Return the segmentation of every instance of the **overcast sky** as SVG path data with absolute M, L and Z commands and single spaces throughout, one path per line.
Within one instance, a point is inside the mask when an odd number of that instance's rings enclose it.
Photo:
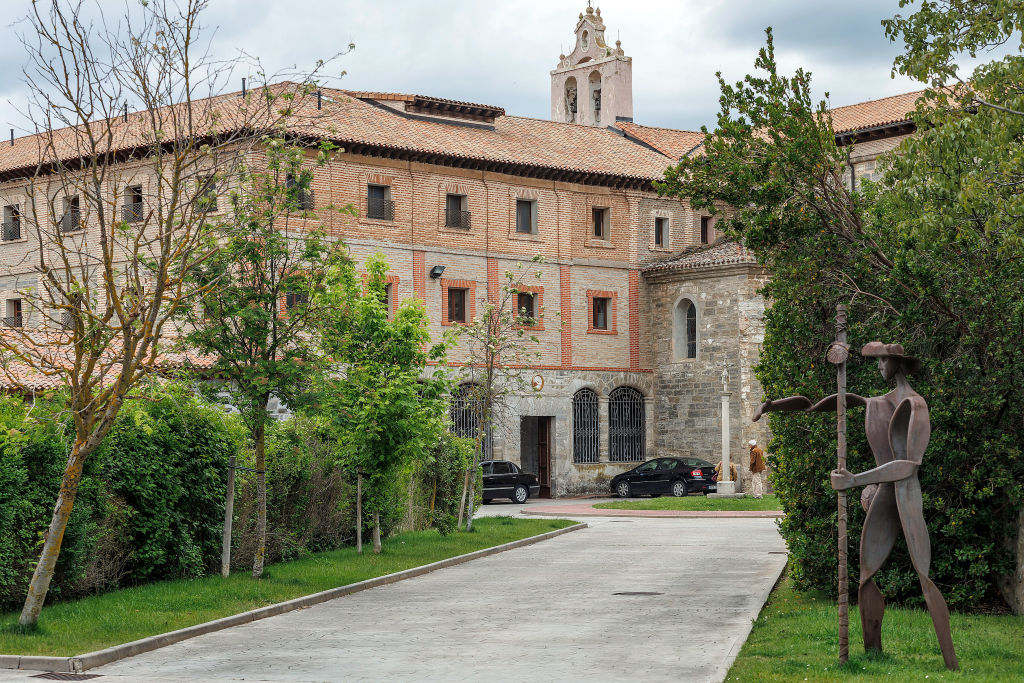
M 417 93 L 496 105 L 513 114 L 549 118 L 550 70 L 556 65 L 560 51 L 569 51 L 574 43 L 574 26 L 586 0 L 212 0 L 204 22 L 217 30 L 213 43 L 214 53 L 227 56 L 240 48 L 259 56 L 270 72 L 293 65 L 304 68 L 355 43 L 355 49 L 337 62 L 331 73 L 348 72 L 334 83 L 351 89 Z M 749 72 L 768 25 L 774 28 L 777 55 L 784 70 L 804 67 L 812 72 L 818 97 L 829 91 L 831 104 L 838 106 L 918 89 L 919 85 L 902 77 L 890 79 L 891 62 L 900 49 L 885 38 L 879 21 L 899 11 L 897 0 L 605 0 L 599 3 L 610 44 L 618 37 L 633 62 L 634 120 L 642 124 L 694 129 L 713 123 L 717 107 L 716 70 L 732 81 Z M 25 25 L 8 24 L 0 38 L 0 121 L 22 130 L 26 125 L 16 110 L 23 88 L 17 67 L 24 59 L 14 34 Z M 29 9 L 29 0 L 3 0 L 9 22 Z M 124 0 L 103 0 L 115 14 Z

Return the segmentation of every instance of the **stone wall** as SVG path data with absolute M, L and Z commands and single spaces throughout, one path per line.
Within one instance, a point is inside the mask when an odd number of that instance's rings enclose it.
M 768 442 L 766 423 L 752 423 L 750 417 L 762 401 L 762 388 L 753 373 L 763 338 L 764 298 L 757 292 L 767 279 L 764 271 L 757 266 L 743 265 L 655 272 L 647 276 L 652 312 L 651 328 L 654 339 L 654 414 L 655 423 L 654 448 L 658 455 L 699 457 L 716 464 L 721 458 L 721 411 L 723 390 L 722 371 L 727 369 L 730 417 L 730 457 L 738 464 L 742 489 L 746 486 L 747 441 L 755 437 L 762 445 Z M 677 360 L 673 351 L 673 309 L 682 298 L 688 298 L 697 305 L 698 349 L 696 358 Z

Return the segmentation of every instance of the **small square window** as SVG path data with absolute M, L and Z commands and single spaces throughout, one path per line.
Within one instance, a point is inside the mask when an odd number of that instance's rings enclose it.
M 709 243 L 710 232 L 711 230 L 711 217 L 707 216 L 701 216 L 700 233 L 700 241 L 703 245 Z
M 517 199 L 516 204 L 516 232 L 521 233 L 528 234 L 536 232 L 536 202 L 531 200 Z
M 668 219 L 664 217 L 656 217 L 654 225 L 654 242 L 656 247 L 662 248 L 666 247 L 668 240 Z
M 379 220 L 391 221 L 394 220 L 394 202 L 391 198 L 391 187 L 386 185 L 376 185 L 372 184 L 367 186 L 367 218 Z
M 468 290 L 464 288 L 448 288 L 448 321 L 454 323 L 467 323 L 467 318 L 466 307 Z
M 610 305 L 610 298 L 600 297 L 593 298 L 593 328 L 597 330 L 609 330 L 608 326 Z
M 518 292 L 516 295 L 516 312 L 518 317 L 536 319 L 536 294 L 529 292 Z
M 592 208 L 593 228 L 593 235 L 595 239 L 607 240 L 609 235 L 609 217 L 610 211 L 606 208 Z

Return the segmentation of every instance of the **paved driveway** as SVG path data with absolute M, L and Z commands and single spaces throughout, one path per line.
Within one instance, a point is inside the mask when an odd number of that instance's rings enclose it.
M 771 519 L 615 519 L 591 518 L 587 529 L 405 581 L 361 592 L 313 607 L 196 638 L 94 670 L 107 680 L 268 681 L 485 680 L 490 681 L 721 680 L 784 564 L 784 546 Z

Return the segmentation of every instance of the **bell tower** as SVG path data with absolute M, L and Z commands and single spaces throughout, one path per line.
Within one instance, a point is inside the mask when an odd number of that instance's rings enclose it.
M 614 126 L 617 119 L 633 120 L 631 58 L 625 55 L 617 39 L 614 49 L 606 44 L 605 29 L 600 8 L 595 9 L 588 4 L 585 13 L 581 13 L 575 29 L 576 45 L 569 55 L 560 55 L 558 66 L 551 72 L 551 117 L 553 121 L 605 127 Z

